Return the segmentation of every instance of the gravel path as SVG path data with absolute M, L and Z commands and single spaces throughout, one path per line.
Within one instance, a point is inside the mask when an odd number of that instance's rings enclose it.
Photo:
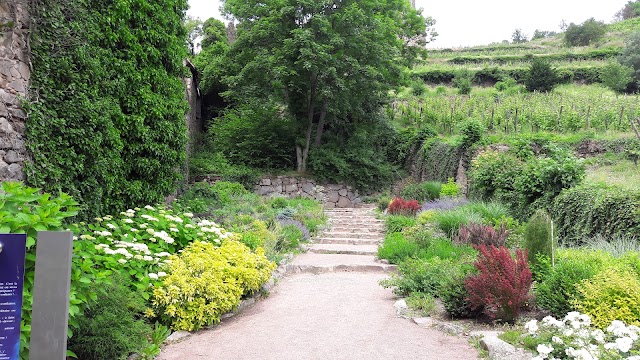
M 261 359 L 268 360 L 317 360 L 402 359 L 406 360 L 419 359 L 477 359 L 477 351 L 470 346 L 464 338 L 451 337 L 433 329 L 426 329 L 414 324 L 409 320 L 397 317 L 393 305 L 396 299 L 390 291 L 379 286 L 378 281 L 387 275 L 378 273 L 335 272 L 320 275 L 298 274 L 284 278 L 267 299 L 257 303 L 251 308 L 211 330 L 200 332 L 182 342 L 164 348 L 158 360 L 218 359 L 223 360 Z
M 436 330 L 421 327 L 408 320 L 397 316 L 393 304 L 397 300 L 390 290 L 383 288 L 377 283 L 396 267 L 375 261 L 377 246 L 384 237 L 384 222 L 376 218 L 372 207 L 362 207 L 354 209 L 327 210 L 332 228 L 318 237 L 307 253 L 297 257 L 287 268 L 290 275 L 281 280 L 269 297 L 211 330 L 199 332 L 182 342 L 165 347 L 157 360 L 244 360 L 416 360 L 477 359 L 477 353 L 464 338 L 451 337 Z

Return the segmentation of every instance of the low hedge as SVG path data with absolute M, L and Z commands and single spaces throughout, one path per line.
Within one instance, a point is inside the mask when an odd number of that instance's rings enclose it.
M 599 60 L 606 60 L 617 56 L 621 53 L 621 49 L 617 48 L 606 48 L 604 49 L 598 49 L 582 53 L 563 53 L 541 54 L 502 55 L 494 56 L 458 56 L 447 60 L 447 63 L 463 65 L 464 64 L 476 64 L 486 62 L 495 62 L 501 64 L 513 62 L 519 62 L 530 61 L 535 58 L 540 58 L 549 61 L 576 61 Z
M 601 184 L 587 184 L 564 190 L 554 201 L 552 208 L 552 214 L 554 218 L 559 239 L 566 245 L 578 244 L 589 238 L 600 235 L 606 238 L 617 236 L 629 236 L 640 237 L 640 193 L 618 187 Z

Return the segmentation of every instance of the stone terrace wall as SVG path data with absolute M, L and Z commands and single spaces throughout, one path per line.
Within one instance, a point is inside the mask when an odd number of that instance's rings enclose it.
M 298 177 L 277 176 L 277 177 L 262 178 L 255 186 L 256 193 L 263 196 L 306 197 L 322 201 L 327 208 L 341 208 L 352 207 L 360 203 L 361 199 L 357 191 L 354 191 L 350 186 L 337 184 L 321 185 L 317 184 L 314 180 Z
M 21 99 L 27 97 L 31 71 L 29 65 L 30 52 L 28 42 L 30 30 L 30 23 L 28 11 L 28 2 L 24 0 L 1 0 L 0 5 L 0 181 L 9 180 L 22 180 L 24 176 L 23 165 L 27 158 L 27 152 L 24 139 L 24 132 L 27 115 L 20 105 Z

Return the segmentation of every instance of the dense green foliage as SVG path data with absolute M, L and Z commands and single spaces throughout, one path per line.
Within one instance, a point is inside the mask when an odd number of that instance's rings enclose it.
M 80 360 L 126 360 L 130 354 L 138 352 L 149 346 L 147 339 L 151 336 L 152 327 L 145 322 L 142 314 L 147 306 L 140 290 L 132 291 L 130 287 L 129 280 L 119 275 L 112 279 L 111 284 L 92 286 L 97 295 L 96 301 L 89 305 L 83 316 L 79 320 L 79 329 L 70 340 L 69 349 L 75 353 Z
M 633 68 L 631 68 L 614 61 L 610 61 L 602 70 L 602 80 L 603 84 L 612 90 L 618 92 L 622 92 L 627 89 L 628 85 L 632 80 L 632 76 L 634 72 Z
M 636 237 L 640 236 L 640 194 L 636 191 L 626 190 L 619 187 L 600 184 L 585 184 L 562 192 L 554 201 L 552 213 L 557 229 L 557 234 L 561 242 L 568 245 L 579 244 L 590 238 L 600 235 L 607 238 L 612 238 L 616 236 L 629 236 Z
M 540 92 L 550 92 L 556 85 L 560 83 L 560 77 L 557 69 L 553 67 L 549 62 L 541 59 L 534 59 L 531 64 L 527 73 L 524 81 L 526 89 L 531 92 L 537 91 Z
M 634 74 L 634 78 L 636 81 L 640 81 L 640 31 L 636 31 L 638 32 L 633 33 L 626 42 L 624 51 L 619 58 L 619 61 L 624 65 L 633 68 L 635 72 Z
M 183 60 L 186 54 L 185 33 L 182 22 L 187 4 L 185 0 L 83 1 L 57 0 L 40 3 L 33 10 L 35 30 L 31 44 L 33 68 L 31 83 L 32 101 L 28 104 L 29 120 L 26 125 L 28 145 L 33 161 L 27 172 L 29 183 L 53 192 L 61 189 L 73 196 L 82 205 L 82 217 L 87 218 L 141 204 L 158 202 L 175 190 L 182 176 L 186 140 L 184 87 L 179 78 L 184 75 Z
M 295 139 L 290 145 L 296 152 L 297 170 L 306 172 L 312 144 L 322 145 L 325 131 L 356 122 L 367 122 L 372 114 L 376 113 L 391 86 L 400 80 L 402 66 L 408 64 L 417 54 L 416 48 L 409 48 L 410 39 L 424 43 L 426 20 L 405 1 L 397 0 L 383 1 L 349 1 L 337 3 L 330 1 L 283 1 L 252 2 L 229 0 L 224 5 L 225 12 L 238 20 L 238 38 L 229 51 L 227 63 L 230 67 L 224 82 L 230 85 L 229 98 L 238 103 L 253 99 L 260 101 L 271 99 L 283 105 L 283 111 L 295 121 L 290 131 Z M 348 134 L 339 133 L 344 141 L 349 139 Z
M 526 227 L 524 236 L 525 240 L 525 247 L 528 251 L 528 259 L 531 264 L 537 263 L 538 256 L 541 255 L 550 258 L 552 257 L 553 245 L 551 235 L 551 219 L 545 210 L 537 210 L 530 219 Z
M 486 151 L 473 160 L 469 175 L 471 182 L 471 194 L 482 199 L 489 199 L 494 198 L 509 204 L 517 217 L 523 220 L 528 218 L 536 208 L 549 208 L 553 200 L 563 189 L 572 187 L 580 183 L 584 177 L 586 167 L 579 160 L 563 151 L 558 151 L 551 148 L 549 156 L 542 156 L 538 157 L 531 155 L 530 150 L 519 155 L 511 153 L 500 153 L 492 151 Z
M 402 189 L 400 193 L 401 196 L 406 199 L 413 199 L 422 202 L 437 199 L 440 195 L 442 184 L 438 182 L 432 181 L 428 181 L 426 182 L 409 184 Z
M 571 23 L 566 30 L 564 36 L 565 43 L 569 46 L 587 46 L 600 40 L 606 33 L 605 23 L 597 21 L 593 18 L 591 18 L 579 25 Z

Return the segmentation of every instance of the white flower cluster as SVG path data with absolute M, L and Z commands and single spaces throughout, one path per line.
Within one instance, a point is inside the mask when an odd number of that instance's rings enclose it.
M 221 240 L 226 239 L 231 236 L 233 236 L 234 235 L 230 232 L 226 232 L 222 227 L 221 229 L 218 225 L 213 222 L 206 220 L 202 220 L 196 225 L 200 227 L 202 232 L 205 233 L 209 233 L 216 234 Z
M 616 354 L 616 359 L 623 354 L 628 354 L 635 347 L 640 346 L 636 342 L 640 336 L 640 328 L 632 325 L 628 326 L 622 321 L 615 321 L 606 329 L 606 333 L 599 329 L 592 329 L 591 320 L 588 315 L 570 311 L 563 320 L 558 320 L 551 316 L 547 316 L 540 322 L 533 320 L 526 323 L 524 327 L 530 335 L 537 336 L 542 332 L 553 333 L 551 344 L 538 344 L 537 349 L 538 355 L 533 360 L 549 359 L 554 360 L 565 358 L 583 360 L 597 360 L 606 355 Z M 640 360 L 640 356 L 636 355 L 623 358 L 634 360 Z M 555 350 L 556 355 L 551 355 Z

